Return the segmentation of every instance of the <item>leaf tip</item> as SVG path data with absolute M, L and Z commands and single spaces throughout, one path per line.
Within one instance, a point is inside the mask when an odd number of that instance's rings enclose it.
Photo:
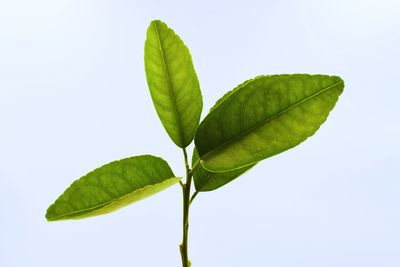
M 155 26 L 159 27 L 160 25 L 165 26 L 166 26 L 166 23 L 159 19 L 153 19 L 155 20 L 151 20 L 150 24 L 150 28 L 151 26 Z
M 343 85 L 341 86 L 344 87 L 345 83 L 343 79 L 339 76 L 335 75 L 330 76 L 337 82 L 337 84 Z
M 45 217 L 48 222 L 55 221 L 55 219 L 51 212 L 52 207 L 54 205 L 49 206 L 46 212 Z

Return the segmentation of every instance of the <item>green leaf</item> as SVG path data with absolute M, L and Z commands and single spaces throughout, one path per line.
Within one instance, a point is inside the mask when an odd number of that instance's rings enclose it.
M 202 166 L 211 171 L 220 172 L 237 169 L 254 163 L 282 152 L 299 144 L 314 134 L 325 120 L 335 105 L 339 96 L 343 92 L 344 84 L 342 79 L 336 76 L 318 75 L 295 74 L 291 75 L 281 75 L 263 76 L 247 81 L 223 97 L 200 124 L 197 130 L 195 138 L 195 144 L 200 156 Z
M 77 180 L 48 208 L 46 215 L 47 220 L 51 221 L 69 219 L 79 219 L 108 213 L 159 192 L 174 184 L 178 183 L 180 178 L 175 177 L 166 161 L 158 157 L 147 155 L 142 155 L 115 161 L 98 168 Z
M 224 172 L 211 172 L 205 169 L 199 164 L 193 171 L 193 177 L 196 190 L 200 192 L 211 191 L 217 189 L 230 182 L 236 178 L 244 173 L 256 164 L 253 164 L 236 170 Z M 198 154 L 197 149 L 194 149 L 192 159 L 192 166 L 196 163 L 199 158 Z
M 194 137 L 195 131 L 199 123 L 203 102 L 198 79 L 194 68 L 189 50 L 177 34 L 164 23 L 158 20 L 152 21 L 147 31 L 147 38 L 145 44 L 145 68 L 147 80 L 153 102 L 159 117 L 165 129 L 170 137 L 176 145 L 183 148 L 189 145 L 192 141 Z

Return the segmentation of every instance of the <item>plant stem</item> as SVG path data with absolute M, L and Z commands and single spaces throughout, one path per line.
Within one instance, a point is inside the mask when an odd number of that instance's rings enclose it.
M 186 183 L 182 185 L 183 197 L 183 237 L 182 242 L 180 245 L 180 249 L 182 261 L 182 267 L 190 267 L 191 264 L 188 255 L 188 241 L 189 219 L 190 197 L 191 184 L 192 180 L 192 174 L 188 164 L 187 153 L 185 148 L 183 148 L 186 172 Z

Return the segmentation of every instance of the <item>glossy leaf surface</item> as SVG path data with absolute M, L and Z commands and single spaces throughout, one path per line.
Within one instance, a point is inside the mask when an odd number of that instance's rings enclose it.
M 226 184 L 230 182 L 238 177 L 254 166 L 255 164 L 241 168 L 236 170 L 224 172 L 211 172 L 205 169 L 199 163 L 193 172 L 193 177 L 196 190 L 200 192 L 205 191 L 211 191 L 217 189 Z M 195 148 L 193 152 L 192 163 L 192 167 L 196 163 L 199 158 L 198 153 Z
M 183 148 L 189 145 L 194 137 L 195 131 L 199 122 L 202 109 L 202 97 L 198 80 L 192 61 L 189 50 L 177 34 L 164 23 L 159 20 L 152 21 L 147 31 L 147 36 L 145 44 L 145 68 L 147 80 L 153 102 L 159 117 L 168 134 L 176 145 Z
M 281 75 L 261 76 L 245 82 L 224 96 L 220 102 L 215 106 L 198 127 L 195 138 L 195 144 L 200 156 L 202 165 L 207 169 L 217 172 L 237 169 L 252 164 L 296 146 L 314 134 L 325 120 L 335 105 L 339 96 L 343 92 L 344 84 L 342 79 L 336 76 L 297 74 L 291 75 Z
M 112 162 L 94 170 L 76 181 L 48 208 L 46 215 L 47 220 L 51 221 L 67 219 L 78 219 L 108 213 L 139 200 L 159 192 L 168 187 L 179 182 L 180 178 L 175 177 L 166 161 L 158 157 L 147 155 L 143 155 Z

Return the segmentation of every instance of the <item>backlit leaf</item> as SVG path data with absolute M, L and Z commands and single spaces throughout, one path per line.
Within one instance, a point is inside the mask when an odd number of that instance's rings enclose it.
M 164 23 L 158 20 L 152 21 L 147 31 L 147 36 L 145 44 L 145 68 L 147 80 L 153 102 L 159 117 L 165 129 L 170 137 L 176 145 L 183 148 L 189 145 L 192 141 L 199 122 L 202 109 L 202 97 L 198 80 L 192 61 L 189 50 L 177 34 Z
M 180 178 L 175 177 L 166 161 L 158 157 L 147 155 L 143 155 L 112 162 L 94 170 L 76 181 L 48 208 L 46 215 L 47 220 L 51 221 L 67 219 L 79 219 L 108 213 L 139 200 L 159 192 L 170 186 L 179 182 Z
M 336 76 L 297 74 L 291 75 L 281 75 L 261 76 L 245 82 L 225 96 L 206 117 L 198 127 L 195 138 L 195 144 L 200 156 L 202 167 L 215 172 L 232 170 L 247 166 L 296 146 L 314 134 L 325 120 L 335 105 L 339 96 L 343 90 L 344 84 L 341 78 Z

